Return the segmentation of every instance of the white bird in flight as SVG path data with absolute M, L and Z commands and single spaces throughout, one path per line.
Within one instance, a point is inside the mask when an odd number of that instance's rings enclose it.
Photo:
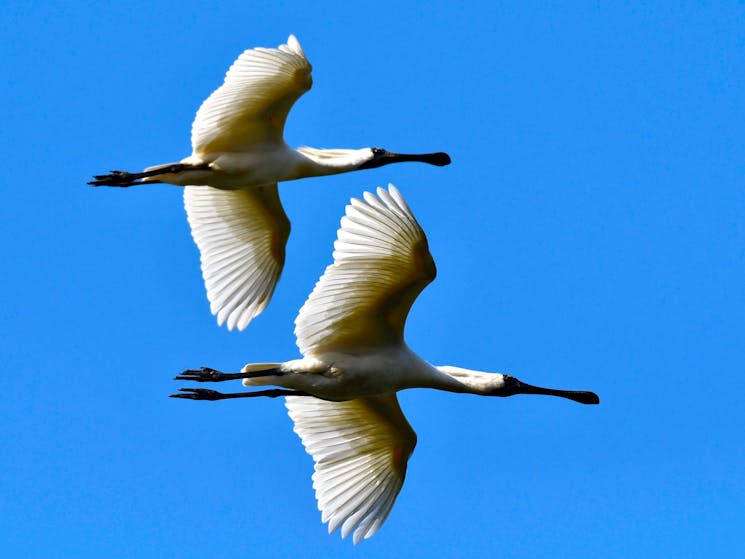
M 282 271 L 290 225 L 279 198 L 276 182 L 369 169 L 397 162 L 416 161 L 442 166 L 451 163 L 447 153 L 397 154 L 380 148 L 340 149 L 290 148 L 283 139 L 285 121 L 292 106 L 312 85 L 311 66 L 296 38 L 291 34 L 287 42 L 276 49 L 257 48 L 244 51 L 228 70 L 224 83 L 205 100 L 197 112 L 191 131 L 192 154 L 178 162 L 150 167 L 140 173 L 114 171 L 106 175 L 96 175 L 90 185 L 123 187 L 149 183 L 167 183 L 184 186 L 184 202 L 193 237 L 200 251 L 202 271 L 212 314 L 217 315 L 218 324 L 242 330 L 268 305 Z
M 511 396 L 517 394 L 541 394 L 558 396 L 586 404 L 599 404 L 599 397 L 591 392 L 548 389 L 526 384 L 509 375 L 477 371 L 450 366 L 432 366 L 408 348 L 404 340 L 404 326 L 409 309 L 420 292 L 435 278 L 436 270 L 424 233 L 398 190 L 391 184 L 389 190 L 377 189 L 377 196 L 365 192 L 364 201 L 353 199 L 346 209 L 334 248 L 334 263 L 328 266 L 294 321 L 297 344 L 304 358 L 285 362 L 247 364 L 240 373 L 224 373 L 208 368 L 184 371 L 177 379 L 203 382 L 242 379 L 245 387 L 275 385 L 283 388 L 225 394 L 210 389 L 184 388 L 172 397 L 202 400 L 264 396 L 286 396 L 286 404 L 298 435 L 315 463 L 313 482 L 323 522 L 328 522 L 329 533 L 340 527 L 342 538 L 352 533 L 354 544 L 373 535 L 385 521 L 402 486 L 410 456 L 416 444 L 416 435 L 400 408 L 395 392 L 410 388 L 428 388 L 489 396 Z

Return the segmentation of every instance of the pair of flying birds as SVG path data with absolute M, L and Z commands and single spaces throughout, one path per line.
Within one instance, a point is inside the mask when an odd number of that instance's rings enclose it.
M 406 316 L 417 295 L 435 278 L 436 270 L 425 235 L 400 192 L 392 185 L 350 201 L 334 244 L 334 263 L 328 266 L 295 319 L 295 333 L 302 358 L 282 363 L 249 363 L 238 373 L 224 373 L 207 368 L 184 371 L 177 379 L 201 382 L 242 379 L 244 386 L 281 387 L 227 394 L 200 388 L 184 388 L 173 397 L 201 400 L 283 395 L 296 431 L 315 463 L 313 482 L 323 522 L 328 522 L 329 533 L 341 527 L 342 538 L 352 533 L 354 543 L 372 536 L 385 521 L 402 486 L 416 438 L 397 401 L 396 391 L 419 387 L 490 396 L 541 394 L 559 396 L 586 404 L 600 403 L 593 392 L 546 389 L 526 384 L 509 375 L 430 365 L 409 349 L 403 338 Z M 200 251 L 203 276 L 212 311 L 220 325 L 242 330 L 268 306 L 283 267 L 290 224 L 279 199 L 277 182 L 361 170 L 399 162 L 416 161 L 444 167 L 451 162 L 447 153 L 399 154 L 377 148 L 347 149 L 290 148 L 283 140 L 284 122 L 294 102 L 312 86 L 311 67 L 297 39 L 292 36 L 276 49 L 257 48 L 244 51 L 228 70 L 223 84 L 202 103 L 191 128 L 192 154 L 179 162 L 153 166 L 140 173 L 116 171 L 95 177 L 91 185 L 125 187 L 156 182 L 184 186 L 184 202 L 192 234 Z

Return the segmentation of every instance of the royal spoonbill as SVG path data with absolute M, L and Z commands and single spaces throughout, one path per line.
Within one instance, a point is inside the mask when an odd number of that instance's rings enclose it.
M 509 375 L 471 370 L 450 366 L 432 366 L 408 348 L 403 337 L 406 317 L 415 298 L 435 278 L 436 270 L 425 235 L 398 190 L 390 184 L 389 190 L 377 189 L 377 196 L 365 192 L 363 201 L 353 199 L 347 207 L 334 246 L 334 263 L 328 266 L 294 321 L 297 344 L 304 358 L 285 362 L 247 364 L 240 373 L 224 373 L 208 368 L 186 370 L 175 379 L 203 382 L 242 379 L 245 387 L 275 385 L 281 388 L 227 394 L 208 389 L 183 388 L 171 397 L 201 400 L 264 396 L 286 396 L 286 404 L 296 432 L 315 463 L 313 482 L 323 522 L 328 522 L 329 533 L 340 527 L 342 538 L 352 533 L 354 543 L 372 536 L 385 521 L 404 482 L 408 460 L 418 439 L 399 406 L 396 391 L 418 387 L 489 396 L 511 396 L 517 394 L 540 394 L 558 396 L 586 404 L 600 403 L 594 392 L 549 389 L 529 385 Z
M 90 185 L 124 187 L 149 183 L 167 183 L 184 186 L 184 202 L 193 237 L 200 251 L 202 272 L 212 314 L 217 315 L 217 324 L 243 330 L 253 318 L 263 311 L 271 298 L 284 265 L 286 244 L 290 231 L 290 223 L 279 199 L 277 182 L 368 169 L 398 162 L 417 161 L 439 166 L 449 165 L 451 159 L 446 153 L 398 154 L 380 148 L 340 149 L 290 148 L 282 138 L 285 121 L 292 106 L 312 85 L 311 66 L 296 38 L 290 34 L 287 43 L 275 49 L 257 48 L 244 51 L 228 70 L 223 84 L 204 101 L 197 112 L 191 131 L 192 154 L 178 162 L 150 167 L 139 173 L 118 171 L 96 176 Z

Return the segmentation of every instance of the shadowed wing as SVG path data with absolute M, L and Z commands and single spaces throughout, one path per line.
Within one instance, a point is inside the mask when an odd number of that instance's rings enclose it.
M 378 187 L 377 196 L 366 192 L 363 201 L 352 199 L 341 222 L 334 248 L 334 263 L 327 268 L 298 314 L 295 331 L 298 347 L 304 356 L 337 350 L 368 349 L 402 342 L 405 322 L 411 305 L 423 288 L 435 278 L 436 268 L 428 248 L 426 237 L 400 193 L 392 184 L 388 191 Z
M 184 202 L 193 238 L 200 251 L 202 272 L 212 313 L 216 315 L 219 326 L 227 322 L 227 328 L 243 330 L 253 318 L 262 312 L 270 300 L 281 273 L 285 259 L 285 247 L 290 231 L 290 223 L 281 205 L 276 184 L 247 190 L 226 191 L 206 186 L 186 186 L 184 190 Z
M 416 444 L 416 435 L 401 411 L 395 394 L 337 402 L 331 402 L 305 396 L 286 397 L 286 407 L 306 450 L 313 458 L 315 465 L 313 484 L 323 522 L 328 522 L 329 534 L 340 527 L 343 539 L 353 532 L 353 540 L 356 545 L 361 539 L 371 537 L 385 521 L 404 482 L 408 459 Z
M 244 51 L 228 70 L 223 85 L 213 92 L 200 106 L 192 126 L 192 148 L 197 155 L 215 152 L 238 152 L 245 151 L 254 145 L 266 142 L 279 143 L 283 141 L 283 129 L 289 111 L 296 100 L 312 86 L 311 67 L 296 38 L 291 34 L 286 44 L 280 45 L 277 49 L 257 48 Z

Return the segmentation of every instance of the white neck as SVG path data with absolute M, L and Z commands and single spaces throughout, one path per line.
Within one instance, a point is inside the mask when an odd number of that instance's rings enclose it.
M 492 373 L 473 370 L 450 366 L 438 366 L 434 368 L 446 377 L 442 379 L 442 383 L 435 388 L 453 392 L 477 394 L 482 395 L 489 395 L 505 386 L 505 375 L 498 373 Z
M 312 175 L 320 176 L 341 173 L 355 170 L 361 165 L 372 158 L 373 154 L 371 148 L 353 149 L 319 149 L 307 147 L 299 147 L 296 151 L 306 159 L 306 163 L 312 171 Z

